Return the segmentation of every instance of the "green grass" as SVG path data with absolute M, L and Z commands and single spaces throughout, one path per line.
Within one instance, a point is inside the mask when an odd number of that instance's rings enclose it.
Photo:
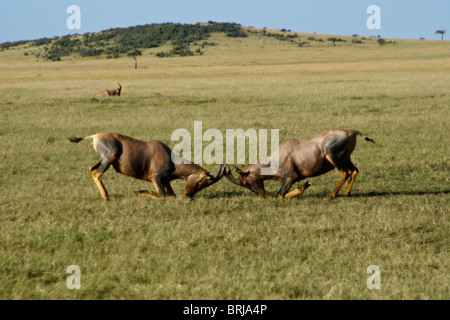
M 0 143 L 2 151 L 0 165 L 0 299 L 449 299 L 449 186 L 450 166 L 448 129 L 449 123 L 450 42 L 444 41 L 396 40 L 396 44 L 379 46 L 373 38 L 362 44 L 340 43 L 335 47 L 325 41 L 306 47 L 252 33 L 247 39 L 233 39 L 218 35 L 212 38 L 217 45 L 205 47 L 203 56 L 163 59 L 153 56 L 160 48 L 144 51 L 136 71 L 132 58 L 106 59 L 71 58 L 60 62 L 44 62 L 23 54 L 27 47 L 0 52 Z M 272 181 L 265 185 L 271 197 L 262 199 L 223 180 L 197 194 L 193 201 L 181 198 L 156 200 L 135 197 L 133 190 L 153 189 L 153 185 L 108 171 L 103 180 L 111 196 L 110 202 L 104 202 L 90 176 L 89 167 L 98 160 L 91 143 L 72 144 L 65 138 L 113 130 L 143 140 L 159 139 L 174 147 L 170 137 L 175 128 L 186 128 L 192 132 L 194 119 L 203 121 L 203 129 L 280 129 L 280 139 L 304 138 L 332 128 L 358 129 L 377 141 L 376 145 L 359 140 L 352 158 L 360 170 L 350 198 L 326 199 L 341 177 L 336 171 L 308 180 L 312 185 L 301 198 L 282 201 L 273 199 L 281 184 Z M 368 265 L 378 265 L 381 270 L 381 290 L 369 290 L 366 285 Z M 77 264 L 81 270 L 81 290 L 68 290 L 66 268 Z M 115 88 L 118 81 L 124 86 L 121 98 L 101 100 L 94 97 L 99 90 Z M 172 183 L 178 195 L 184 189 L 184 180 Z M 218 166 L 204 165 L 214 173 Z M 309 36 L 300 34 L 302 41 Z

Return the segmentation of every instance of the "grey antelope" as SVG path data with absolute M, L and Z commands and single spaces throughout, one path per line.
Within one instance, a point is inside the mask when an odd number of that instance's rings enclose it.
M 267 163 L 261 164 L 261 161 L 255 164 L 250 165 L 241 169 L 235 166 L 235 170 L 239 173 L 238 179 L 233 176 L 228 165 L 225 171 L 226 179 L 237 185 L 244 187 L 261 196 L 265 196 L 266 192 L 264 188 L 264 179 L 276 180 L 282 183 L 281 187 L 276 198 L 292 198 L 300 195 L 311 185 L 307 182 L 302 186 L 295 190 L 289 192 L 292 185 L 297 182 L 306 178 L 318 176 L 327 173 L 336 167 L 340 172 L 342 176 L 338 184 L 329 197 L 334 198 L 340 189 L 350 177 L 350 180 L 346 189 L 343 194 L 345 196 L 349 195 L 355 180 L 358 170 L 350 159 L 351 154 L 355 148 L 357 135 L 364 136 L 366 141 L 375 142 L 357 130 L 331 130 L 304 140 L 296 140 L 292 139 L 282 142 L 277 150 L 267 159 Z M 268 167 L 278 159 L 278 171 L 270 175 L 261 175 L 261 168 Z
M 121 86 L 118 82 L 119 88 L 111 90 L 105 90 L 98 92 L 96 96 L 99 97 L 119 96 L 120 96 L 122 87 Z
M 93 139 L 93 145 L 100 157 L 100 161 L 91 167 L 92 177 L 96 184 L 103 198 L 108 201 L 108 194 L 101 180 L 103 174 L 111 166 L 118 172 L 131 177 L 153 182 L 158 193 L 143 191 L 137 191 L 138 195 L 142 195 L 157 198 L 168 196 L 175 196 L 170 184 L 173 179 L 182 179 L 187 180 L 183 195 L 191 198 L 196 193 L 206 187 L 210 186 L 218 181 L 222 178 L 225 166 L 221 165 L 218 172 L 215 176 L 210 175 L 207 171 L 198 165 L 190 163 L 186 160 L 172 153 L 171 149 L 167 145 L 160 141 L 155 140 L 147 142 L 142 141 L 116 133 L 99 133 L 82 138 L 71 137 L 67 138 L 72 142 L 77 143 L 85 139 Z

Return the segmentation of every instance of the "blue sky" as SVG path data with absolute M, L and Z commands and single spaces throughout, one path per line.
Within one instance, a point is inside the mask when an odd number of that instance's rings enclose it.
M 120 0 L 68 0 L 0 0 L 0 43 L 6 41 L 29 40 L 45 37 L 51 37 L 77 33 L 95 32 L 116 27 L 125 27 L 143 24 L 169 22 L 191 23 L 212 21 L 223 22 L 236 22 L 244 26 L 265 27 L 272 29 L 279 29 L 283 28 L 301 32 L 314 32 L 327 34 L 346 35 L 358 34 L 363 36 L 380 35 L 385 38 L 440 39 L 434 32 L 440 28 L 449 31 L 446 38 L 450 40 L 450 0 L 301 0 L 225 0 L 221 1 L 209 0 Z M 78 5 L 81 11 L 81 30 L 69 30 L 66 23 L 70 15 L 66 12 L 69 5 Z M 366 11 L 369 5 L 376 5 L 380 8 L 381 29 L 367 29 L 366 22 L 370 15 Z

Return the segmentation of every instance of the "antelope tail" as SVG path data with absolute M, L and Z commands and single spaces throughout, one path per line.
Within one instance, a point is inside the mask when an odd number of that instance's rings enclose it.
M 366 135 L 356 130 L 352 130 L 352 133 L 360 136 L 364 137 L 365 140 L 370 142 L 375 143 L 375 141 L 374 140 L 370 138 Z
M 84 137 L 80 137 L 80 138 L 72 136 L 73 137 L 70 137 L 67 139 L 73 143 L 78 143 L 83 140 L 84 140 Z
M 95 139 L 93 138 L 97 135 L 90 135 L 92 136 L 80 137 L 76 137 L 72 136 L 67 139 L 73 143 L 78 143 L 83 140 L 88 139 Z

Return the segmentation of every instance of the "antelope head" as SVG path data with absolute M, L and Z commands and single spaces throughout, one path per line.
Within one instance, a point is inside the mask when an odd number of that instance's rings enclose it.
M 236 179 L 231 172 L 230 168 L 227 164 L 224 174 L 227 180 L 232 183 L 237 185 L 248 189 L 258 195 L 265 196 L 266 192 L 264 187 L 263 180 L 259 172 L 258 171 L 260 170 L 252 165 L 243 168 L 242 169 L 236 166 L 233 166 L 235 170 L 239 175 Z
M 206 171 L 207 170 L 203 170 L 197 174 L 192 174 L 187 180 L 186 188 L 184 194 L 189 197 L 192 197 L 196 193 L 203 189 L 212 185 L 219 181 L 224 175 L 225 167 L 222 163 L 219 169 L 215 176 L 213 176 Z

